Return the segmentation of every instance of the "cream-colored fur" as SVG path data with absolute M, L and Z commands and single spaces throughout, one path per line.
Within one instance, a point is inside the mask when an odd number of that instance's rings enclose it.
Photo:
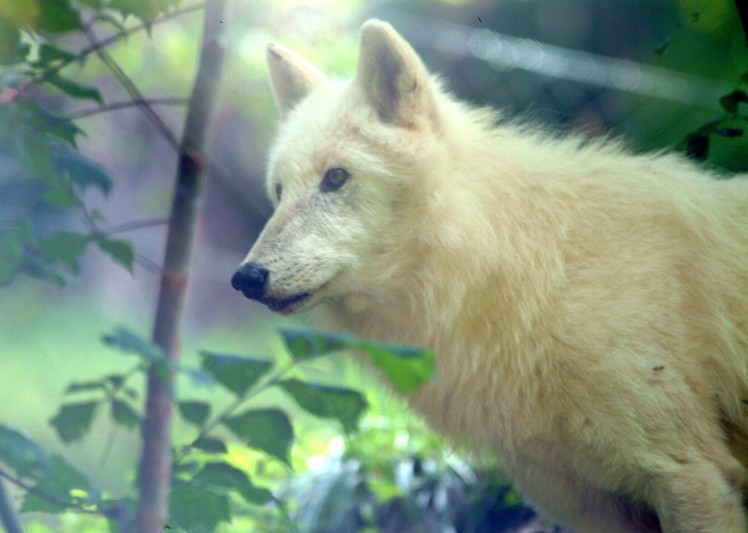
M 370 21 L 363 26 L 357 75 L 348 82 L 332 82 L 301 58 L 277 44 L 267 50 L 271 79 L 284 119 L 270 157 L 268 189 L 277 209 L 245 261 L 270 272 L 263 300 L 288 314 L 319 305 L 336 326 L 379 340 L 428 346 L 436 350 L 438 379 L 411 397 L 411 403 L 433 426 L 460 443 L 497 454 L 519 491 L 547 517 L 578 532 L 745 532 L 747 523 L 741 502 L 748 431 L 748 186 L 743 177 L 721 180 L 677 155 L 632 155 L 617 144 L 551 136 L 520 125 L 496 123 L 495 113 L 456 102 L 429 73 L 410 46 L 386 22 Z M 321 186 L 326 170 L 343 167 L 351 176 L 338 190 L 324 191 Z

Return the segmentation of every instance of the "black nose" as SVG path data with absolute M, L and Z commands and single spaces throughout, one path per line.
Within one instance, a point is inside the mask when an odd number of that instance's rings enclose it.
M 268 270 L 256 264 L 250 263 L 242 265 L 234 274 L 231 279 L 231 284 L 233 288 L 243 293 L 245 297 L 252 299 L 260 299 L 264 294 L 269 274 Z

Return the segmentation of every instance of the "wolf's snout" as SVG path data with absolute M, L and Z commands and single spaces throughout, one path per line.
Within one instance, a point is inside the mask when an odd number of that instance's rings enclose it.
M 231 279 L 231 284 L 234 289 L 242 292 L 244 296 L 250 299 L 261 299 L 265 292 L 269 275 L 268 270 L 254 263 L 245 263 L 234 274 Z

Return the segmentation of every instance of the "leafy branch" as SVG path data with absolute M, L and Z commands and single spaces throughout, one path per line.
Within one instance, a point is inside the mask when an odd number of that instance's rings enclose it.
M 117 33 L 107 38 L 92 43 L 78 53 L 58 54 L 56 64 L 44 70 L 26 82 L 8 99 L 8 103 L 27 95 L 36 86 L 54 79 L 65 68 L 76 62 L 84 63 L 87 57 L 126 38 L 135 33 L 145 30 L 149 31 L 152 27 L 182 16 L 205 9 L 205 3 L 198 3 L 186 7 L 175 9 L 153 20 L 141 23 L 129 28 L 123 28 Z
M 715 135 L 727 138 L 743 137 L 745 125 L 748 121 L 748 114 L 741 112 L 741 104 L 748 104 L 748 93 L 744 90 L 739 88 L 740 84 L 748 84 L 748 72 L 741 76 L 740 82 L 735 90 L 721 97 L 719 102 L 725 114 L 715 118 L 702 125 L 696 130 L 688 134 L 678 148 L 685 151 L 688 156 L 697 160 L 705 160 L 709 155 L 711 144 L 711 137 Z

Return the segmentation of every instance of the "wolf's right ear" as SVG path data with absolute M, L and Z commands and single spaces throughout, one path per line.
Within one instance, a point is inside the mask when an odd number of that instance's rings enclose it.
M 370 102 L 375 108 L 383 120 L 405 127 L 414 127 L 426 119 L 431 121 L 434 126 L 438 124 L 437 114 L 426 68 L 415 51 L 388 23 L 377 20 L 370 20 L 362 25 L 357 76 L 357 81 Z
M 276 100 L 281 112 L 284 116 L 312 90 L 326 82 L 326 77 L 319 69 L 291 50 L 278 44 L 272 43 L 267 46 L 267 60 L 271 84 Z

